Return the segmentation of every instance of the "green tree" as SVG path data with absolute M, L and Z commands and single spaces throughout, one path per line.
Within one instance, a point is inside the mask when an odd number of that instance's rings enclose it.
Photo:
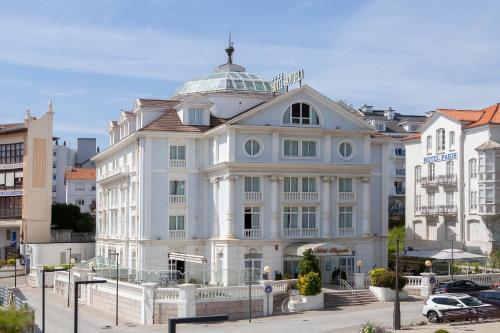
M 0 333 L 16 333 L 27 332 L 29 327 L 35 324 L 31 312 L 25 309 L 17 310 L 13 307 L 4 308 L 0 307 Z
M 311 249 L 307 249 L 300 260 L 298 265 L 299 275 L 304 276 L 309 273 L 312 272 L 318 273 L 320 275 L 321 273 L 319 264 L 319 260 L 315 257 Z
M 404 249 L 405 245 L 405 226 L 399 226 L 390 229 L 388 235 L 388 253 L 391 254 L 396 252 L 396 241 L 399 237 L 400 241 L 400 246 L 399 250 L 400 254 Z
M 95 218 L 91 215 L 87 213 L 81 213 L 80 208 L 77 206 L 72 204 L 58 203 L 54 203 L 52 206 L 52 217 L 51 224 L 54 229 L 70 229 L 76 232 L 95 232 Z

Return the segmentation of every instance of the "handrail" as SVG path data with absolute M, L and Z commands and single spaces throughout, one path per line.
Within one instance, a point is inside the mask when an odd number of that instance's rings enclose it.
M 353 297 L 355 295 L 355 291 L 352 287 L 347 280 L 341 279 L 339 279 L 341 289 L 343 290 L 350 291 L 352 294 Z

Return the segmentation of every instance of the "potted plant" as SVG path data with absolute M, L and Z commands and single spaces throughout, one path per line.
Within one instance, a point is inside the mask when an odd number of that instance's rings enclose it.
M 396 293 L 395 289 L 396 279 L 398 279 L 399 295 L 400 299 L 405 299 L 409 296 L 406 293 L 401 291 L 404 287 L 406 283 L 406 279 L 401 275 L 396 276 L 396 273 L 392 271 L 389 271 L 383 268 L 377 268 L 369 272 L 370 280 L 371 285 L 369 289 L 376 297 L 380 301 L 394 301 Z
M 311 310 L 322 309 L 324 306 L 324 295 L 321 288 L 321 276 L 319 262 L 318 260 L 314 255 L 311 249 L 305 251 L 303 256 L 300 261 L 298 266 L 299 270 L 299 274 L 297 283 L 298 295 L 292 296 L 291 300 L 289 304 L 290 311 Z

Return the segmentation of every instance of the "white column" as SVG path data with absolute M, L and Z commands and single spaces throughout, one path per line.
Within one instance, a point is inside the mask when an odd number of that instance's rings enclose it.
M 229 151 L 228 150 L 229 155 L 228 157 L 229 161 L 234 161 L 235 159 L 235 130 L 233 129 L 228 129 L 227 135 L 227 139 L 228 143 Z
M 322 177 L 323 185 L 322 189 L 321 202 L 321 209 L 322 237 L 326 238 L 331 236 L 331 217 L 330 210 L 331 212 L 330 203 L 330 190 L 331 192 L 330 185 L 332 178 L 330 177 Z
M 218 239 L 220 234 L 219 219 L 219 182 L 220 178 L 213 178 L 212 180 L 211 178 L 213 193 L 213 216 L 212 233 L 212 237 L 210 238 L 217 239 Z
M 371 234 L 370 217 L 370 178 L 368 177 L 363 177 L 362 180 L 362 190 L 363 194 L 362 209 L 362 233 L 364 236 L 368 236 Z
M 279 183 L 280 177 L 272 176 L 270 177 L 271 185 L 271 239 L 279 239 L 280 235 L 279 209 Z
M 237 176 L 230 175 L 225 178 L 228 184 L 228 209 L 226 215 L 227 228 L 227 232 L 225 236 L 225 239 L 234 239 L 235 237 L 234 226 L 234 196 L 235 192 L 234 189 L 235 181 L 237 178 Z
M 324 137 L 324 163 L 331 163 L 331 151 L 332 135 L 330 134 L 325 134 Z
M 279 161 L 280 153 L 280 145 L 279 134 L 277 131 L 273 131 L 272 136 L 272 162 L 277 162 Z

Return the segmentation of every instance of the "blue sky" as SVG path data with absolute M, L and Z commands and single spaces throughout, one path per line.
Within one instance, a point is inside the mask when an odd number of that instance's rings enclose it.
M 178 0 L 137 1 L 115 0 L 76 1 L 50 0 L 25 2 L 0 1 L 0 123 L 22 120 L 25 108 L 31 108 L 33 114 L 38 115 L 45 111 L 50 98 L 56 111 L 55 134 L 74 145 L 76 137 L 97 137 L 101 148 L 107 145 L 106 128 L 108 120 L 117 118 L 121 109 L 130 109 L 135 98 L 168 98 L 182 82 L 210 72 L 215 66 L 224 62 L 228 31 L 232 30 L 236 50 L 234 58 L 236 63 L 246 66 L 249 71 L 270 79 L 276 74 L 305 68 L 306 83 L 333 99 L 341 99 L 356 106 L 366 103 L 382 108 L 390 106 L 402 112 L 419 114 L 437 107 L 480 108 L 500 101 L 500 32 L 499 25 L 500 2 L 496 1 L 262 1 L 196 1 Z

